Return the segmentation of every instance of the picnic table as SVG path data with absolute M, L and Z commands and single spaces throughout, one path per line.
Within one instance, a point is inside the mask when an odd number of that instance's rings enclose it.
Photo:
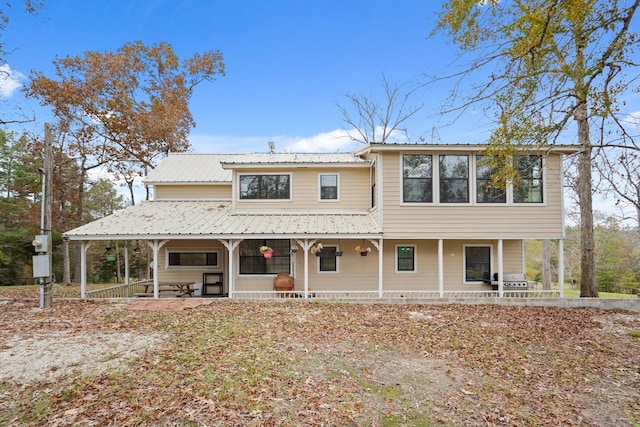
M 170 293 L 172 297 L 173 296 L 179 297 L 186 296 L 192 297 L 194 294 L 194 283 L 190 282 L 164 282 L 159 284 L 159 292 L 161 295 Z M 154 297 L 153 284 L 149 284 L 145 285 L 145 289 L 143 293 L 136 293 L 135 296 L 138 297 Z

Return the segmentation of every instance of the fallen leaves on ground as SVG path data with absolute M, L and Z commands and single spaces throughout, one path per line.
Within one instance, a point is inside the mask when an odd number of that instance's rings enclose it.
M 640 424 L 640 340 L 628 333 L 640 330 L 640 314 L 628 312 L 483 305 L 423 305 L 341 304 L 300 301 L 272 302 L 237 302 L 222 300 L 185 310 L 134 311 L 121 304 L 56 299 L 51 309 L 37 309 L 37 301 L 15 299 L 0 304 L 0 344 L 0 355 L 18 351 L 19 341 L 45 336 L 55 338 L 52 345 L 65 346 L 65 338 L 82 336 L 87 346 L 114 345 L 107 337 L 117 334 L 131 346 L 137 345 L 131 336 L 153 337 L 153 344 L 130 354 L 119 350 L 90 358 L 85 363 L 66 367 L 52 359 L 55 373 L 26 380 L 0 376 L 0 425 L 183 425 L 187 426 L 400 425 L 585 425 L 618 426 Z M 97 373 L 86 367 L 100 362 L 101 357 L 119 362 Z M 22 369 L 29 369 L 30 357 L 24 357 Z

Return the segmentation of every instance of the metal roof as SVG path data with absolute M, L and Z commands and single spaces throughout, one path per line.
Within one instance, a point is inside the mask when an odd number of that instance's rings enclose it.
M 221 161 L 226 161 L 242 155 L 238 154 L 204 154 L 182 153 L 172 153 L 146 177 L 144 181 L 148 184 L 165 183 L 207 183 L 211 184 L 220 183 L 230 183 L 232 180 L 232 171 L 223 169 L 221 165 Z
M 280 165 L 318 165 L 325 166 L 333 164 L 343 166 L 347 165 L 368 166 L 370 162 L 360 157 L 355 156 L 351 153 L 252 153 L 231 157 L 222 161 L 223 167 L 254 166 L 258 165 L 262 166 L 267 165 L 271 166 Z
M 154 239 L 187 239 L 256 237 L 287 238 L 304 236 L 311 237 L 341 237 L 356 236 L 360 238 L 381 236 L 382 231 L 368 212 L 341 213 L 270 213 L 232 214 L 230 201 L 150 201 L 118 211 L 108 216 L 64 233 L 71 240 Z

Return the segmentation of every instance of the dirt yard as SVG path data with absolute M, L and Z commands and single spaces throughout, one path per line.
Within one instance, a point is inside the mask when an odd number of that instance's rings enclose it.
M 135 304 L 94 303 L 75 300 L 54 300 L 53 308 L 39 309 L 35 299 L 13 298 L 0 301 L 0 425 L 54 425 L 58 426 L 151 425 L 202 426 L 232 425 L 279 426 L 307 425 L 428 426 L 434 425 L 497 426 L 567 425 L 628 426 L 640 425 L 640 314 L 631 312 L 461 305 L 373 305 L 316 303 L 300 301 L 254 303 L 219 300 L 146 301 Z

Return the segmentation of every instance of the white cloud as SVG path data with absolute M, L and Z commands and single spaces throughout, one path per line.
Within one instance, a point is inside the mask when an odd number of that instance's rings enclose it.
M 8 64 L 4 64 L 0 66 L 0 96 L 6 98 L 11 97 L 14 92 L 22 86 L 20 81 L 26 77 L 21 73 L 11 69 Z
M 268 141 L 275 141 L 275 152 L 349 152 L 362 146 L 351 139 L 345 130 L 334 130 L 306 137 L 282 135 L 242 137 L 227 135 L 205 134 L 191 134 L 189 138 L 194 153 L 240 153 L 265 152 L 269 151 Z
M 637 129 L 640 128 L 640 111 L 636 111 L 629 114 L 624 118 L 623 123 L 628 127 Z

